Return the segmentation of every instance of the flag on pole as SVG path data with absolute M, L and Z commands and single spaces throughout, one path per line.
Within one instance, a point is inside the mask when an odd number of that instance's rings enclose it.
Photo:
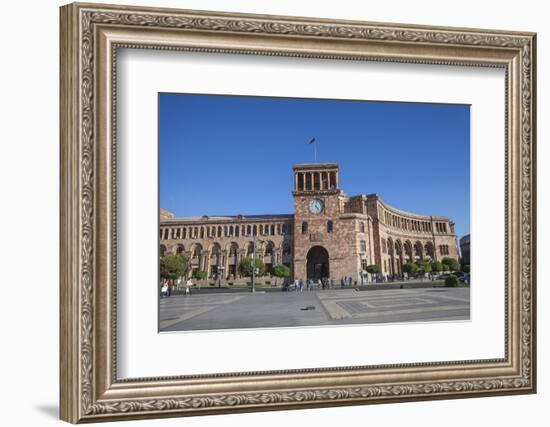
M 307 143 L 310 144 L 314 144 L 316 141 L 315 137 L 314 137 Z

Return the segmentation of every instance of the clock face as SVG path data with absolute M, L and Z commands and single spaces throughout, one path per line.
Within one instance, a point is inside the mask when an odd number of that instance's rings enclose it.
M 309 208 L 310 212 L 314 214 L 318 214 L 322 212 L 324 207 L 324 203 L 322 200 L 318 199 L 312 199 L 309 204 Z

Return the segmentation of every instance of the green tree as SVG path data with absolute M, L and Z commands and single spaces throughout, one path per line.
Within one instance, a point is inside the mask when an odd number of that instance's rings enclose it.
M 433 260 L 431 263 L 431 268 L 433 273 L 437 273 L 441 272 L 443 267 L 441 262 L 437 260 Z
M 274 267 L 272 273 L 275 277 L 281 278 L 285 278 L 289 277 L 290 273 L 290 268 L 283 264 L 279 264 Z
M 374 264 L 370 265 L 369 264 L 366 268 L 366 271 L 371 274 L 379 274 L 381 271 L 380 267 L 378 265 Z
M 239 270 L 242 275 L 248 277 L 252 277 L 252 273 L 253 269 L 252 267 L 253 263 L 252 257 L 246 257 L 241 260 L 239 266 Z M 261 276 L 265 274 L 265 265 L 261 259 L 257 258 L 255 263 L 256 267 L 256 275 Z
M 408 275 L 409 277 L 414 275 L 416 274 L 418 270 L 418 266 L 416 264 L 409 262 L 402 266 L 402 271 Z
M 194 272 L 194 278 L 198 280 L 203 280 L 207 278 L 207 272 L 205 271 L 199 271 L 201 270 Z
M 470 266 L 471 265 L 467 264 L 462 267 L 462 271 L 465 273 L 470 273 Z
M 459 269 L 459 264 L 457 260 L 453 258 L 446 257 L 442 259 L 443 268 L 446 270 L 451 271 L 458 271 Z
M 366 271 L 370 274 L 374 275 L 376 277 L 380 274 L 381 270 L 379 266 L 375 264 L 371 264 L 373 265 L 369 265 L 366 267 Z
M 161 258 L 160 263 L 160 276 L 165 279 L 174 280 L 185 275 L 187 273 L 189 266 L 189 262 L 188 258 L 180 254 L 172 254 Z
M 432 272 L 432 267 L 430 262 L 424 261 L 421 260 L 416 262 L 417 268 L 417 275 L 420 279 L 424 279 L 426 273 L 427 274 L 428 274 Z

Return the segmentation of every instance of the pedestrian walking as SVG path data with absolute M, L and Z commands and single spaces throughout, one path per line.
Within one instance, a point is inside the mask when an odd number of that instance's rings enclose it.
M 186 281 L 186 285 L 185 294 L 187 296 L 192 296 L 192 293 L 191 288 L 193 284 L 190 278 Z
M 300 292 L 303 292 L 304 283 L 302 279 L 300 279 L 299 282 Z

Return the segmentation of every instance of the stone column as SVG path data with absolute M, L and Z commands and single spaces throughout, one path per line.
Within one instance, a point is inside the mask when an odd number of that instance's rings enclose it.
M 295 187 L 295 191 L 298 191 L 298 173 L 295 173 L 294 175 Z
M 223 250 L 222 253 L 222 264 L 224 268 L 223 273 L 223 279 L 226 279 L 228 276 L 228 270 L 229 262 L 228 252 L 227 250 Z
M 200 254 L 202 255 L 202 259 L 201 259 L 203 266 L 201 269 L 207 273 L 207 278 L 209 274 L 210 258 L 210 256 L 209 251 L 204 251 Z
M 241 275 L 239 271 L 239 266 L 242 260 L 246 255 L 246 249 L 240 249 L 237 254 L 236 274 L 237 276 L 237 277 L 241 278 Z

